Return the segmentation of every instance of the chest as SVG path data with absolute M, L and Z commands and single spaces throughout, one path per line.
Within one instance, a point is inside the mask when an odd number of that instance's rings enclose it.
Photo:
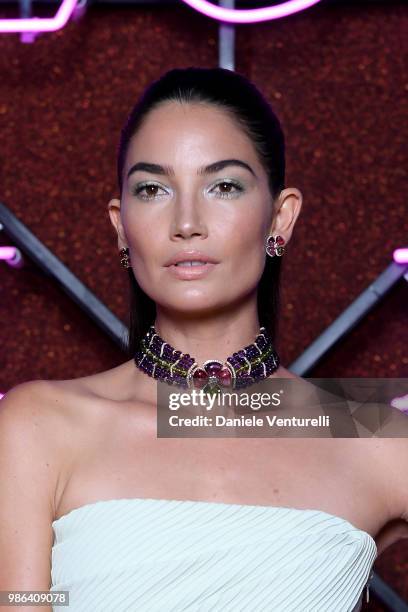
M 112 405 L 111 418 L 100 420 L 89 436 L 85 436 L 73 462 L 59 501 L 58 514 L 61 515 L 73 508 L 99 499 L 132 498 L 183 499 L 302 508 L 315 508 L 340 516 L 366 529 L 375 530 L 380 511 L 370 478 L 359 455 L 362 449 L 356 445 L 360 440 L 298 438 L 294 439 L 260 438 L 156 438 L 156 419 L 146 407 L 131 411 Z

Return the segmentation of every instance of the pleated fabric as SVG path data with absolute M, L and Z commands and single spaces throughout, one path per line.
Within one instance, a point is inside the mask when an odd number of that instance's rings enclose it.
M 69 590 L 69 612 L 295 612 L 354 612 L 360 609 L 364 587 L 371 577 L 373 564 L 378 553 L 375 541 L 368 533 L 357 528 L 343 518 L 319 510 L 182 500 L 125 498 L 99 501 L 78 507 L 53 522 L 54 542 L 52 549 L 51 591 Z M 65 608 L 55 606 L 54 610 L 60 612 Z

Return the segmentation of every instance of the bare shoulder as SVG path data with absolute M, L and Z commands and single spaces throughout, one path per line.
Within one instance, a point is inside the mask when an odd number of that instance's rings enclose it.
M 0 401 L 0 433 L 3 452 L 11 461 L 15 453 L 20 454 L 25 450 L 24 457 L 45 466 L 48 482 L 44 484 L 44 488 L 49 486 L 50 512 L 55 513 L 59 491 L 63 484 L 78 450 L 86 445 L 94 428 L 97 411 L 102 413 L 101 402 L 96 402 L 92 393 L 92 385 L 86 385 L 85 378 L 68 380 L 32 380 L 17 385 L 9 390 Z
M 1 493 L 0 516 L 0 558 L 7 559 L 7 564 L 2 564 L 0 571 L 0 590 L 48 590 L 50 586 L 51 564 L 51 553 L 54 537 L 52 524 L 57 512 L 59 501 L 71 474 L 75 461 L 80 459 L 82 451 L 89 448 L 89 441 L 98 439 L 95 429 L 95 415 L 109 412 L 100 408 L 102 401 L 95 401 L 91 387 L 74 379 L 70 381 L 35 380 L 22 383 L 10 389 L 0 401 L 0 471 Z
M 383 480 L 390 506 L 390 515 L 392 519 L 396 519 L 400 518 L 407 521 L 407 531 L 408 529 L 408 438 L 379 438 L 375 440 L 375 466 Z M 408 416 L 405 417 L 408 422 Z
M 408 415 L 392 406 L 387 404 L 385 413 L 383 404 L 368 404 L 369 409 L 372 410 L 375 418 L 371 420 L 371 425 L 378 424 L 375 436 L 369 440 L 374 451 L 373 460 L 377 473 L 384 484 L 386 497 L 389 501 L 389 511 L 391 519 L 406 521 L 407 537 L 408 534 Z
M 67 428 L 75 415 L 73 399 L 81 396 L 80 386 L 75 384 L 75 380 L 69 381 L 45 380 L 33 380 L 19 384 L 8 391 L 0 402 L 0 418 L 3 425 L 14 423 L 16 427 L 21 427 L 28 432 L 30 428 L 37 430 L 42 437 L 50 442 L 54 439 L 58 443 L 67 438 Z
M 9 452 L 12 452 L 12 446 L 17 453 L 20 446 L 26 450 L 25 456 L 40 460 L 46 458 L 47 471 L 50 483 L 58 480 L 61 455 L 65 440 L 70 439 L 67 435 L 67 430 L 69 423 L 68 413 L 61 388 L 55 381 L 43 380 L 32 380 L 17 385 L 9 390 L 0 401 L 0 434 L 2 438 L 2 446 L 10 444 Z
M 64 421 L 63 426 L 71 441 L 68 447 L 68 455 L 78 453 L 91 447 L 96 449 L 98 444 L 104 437 L 109 428 L 117 425 L 122 406 L 143 402 L 149 398 L 144 391 L 144 385 L 147 381 L 139 380 L 140 373 L 136 369 L 131 360 L 111 369 L 74 379 L 60 380 L 51 381 L 53 410 L 62 413 Z
M 46 395 L 50 388 L 50 381 L 44 380 L 31 380 L 17 385 L 8 390 L 4 396 L 0 404 L 0 415 L 10 414 L 10 410 L 14 410 L 20 414 L 24 411 L 29 409 L 26 407 L 30 404 L 34 408 L 37 404 L 37 402 L 31 402 L 27 400 L 34 400 L 42 399 Z
M 143 387 L 143 383 L 147 377 L 136 368 L 132 359 L 113 368 L 74 379 L 54 381 L 67 395 L 76 396 L 80 395 L 85 398 L 95 398 L 116 401 L 125 401 L 136 396 L 139 389 Z
M 376 481 L 379 486 L 378 494 L 382 496 L 387 506 L 387 520 L 377 535 L 376 540 L 377 546 L 380 553 L 397 541 L 408 538 L 408 438 L 372 438 L 358 441 L 366 443 L 367 450 L 372 452 L 367 452 L 368 470 L 376 475 Z
M 0 590 L 44 590 L 49 588 L 50 570 L 50 554 L 53 538 L 51 523 L 54 515 L 55 503 L 55 493 L 58 481 L 60 465 L 59 445 L 61 428 L 56 424 L 58 420 L 57 413 L 51 408 L 52 386 L 47 381 L 39 380 L 22 383 L 9 390 L 0 402 L 0 470 L 1 492 L 0 517 L 0 558 L 7 559 L 7 563 L 2 565 L 0 573 Z
M 49 438 L 55 429 L 55 420 L 62 416 L 58 411 L 54 409 L 55 401 L 55 388 L 52 381 L 42 380 L 33 380 L 19 384 L 7 391 L 0 403 L 0 425 L 3 429 L 6 428 L 19 430 L 23 434 L 24 432 L 32 435 L 38 432 L 38 437 Z
M 291 371 L 284 367 L 280 365 L 279 367 L 270 378 L 276 377 L 277 378 L 284 378 L 295 379 L 299 381 L 304 381 L 304 379 L 300 377 Z

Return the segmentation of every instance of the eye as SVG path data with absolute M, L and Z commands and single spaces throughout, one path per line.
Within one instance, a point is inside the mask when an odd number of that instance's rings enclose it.
M 222 187 L 221 191 L 216 191 L 215 193 L 222 198 L 231 198 L 236 197 L 237 194 L 243 191 L 243 187 L 238 183 L 234 181 L 229 181 L 223 180 L 215 185 L 214 189 L 217 187 Z M 232 187 L 235 190 L 231 190 Z
M 222 198 L 231 198 L 236 197 L 236 195 L 244 190 L 242 186 L 238 182 L 223 180 L 216 184 L 210 192 Z M 157 190 L 165 191 L 160 185 L 153 183 L 142 183 L 136 185 L 132 192 L 132 194 L 144 200 L 152 200 L 161 197 Z M 220 187 L 220 191 L 214 191 L 214 189 Z
M 147 200 L 156 199 L 157 194 L 156 190 L 160 189 L 164 190 L 159 184 L 153 183 L 143 183 L 141 184 L 137 184 L 135 188 L 132 190 L 132 194 L 141 198 L 142 199 Z M 145 190 L 145 196 L 141 193 Z

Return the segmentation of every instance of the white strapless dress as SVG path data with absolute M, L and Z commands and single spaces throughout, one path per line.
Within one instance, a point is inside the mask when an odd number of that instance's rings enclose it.
M 319 510 L 199 501 L 132 498 L 95 501 L 75 509 L 53 522 L 54 540 L 52 556 L 51 591 L 69 590 L 69 607 L 54 606 L 54 611 L 85 612 L 354 612 L 360 609 L 364 587 L 369 583 L 378 551 L 373 537 L 344 519 Z

